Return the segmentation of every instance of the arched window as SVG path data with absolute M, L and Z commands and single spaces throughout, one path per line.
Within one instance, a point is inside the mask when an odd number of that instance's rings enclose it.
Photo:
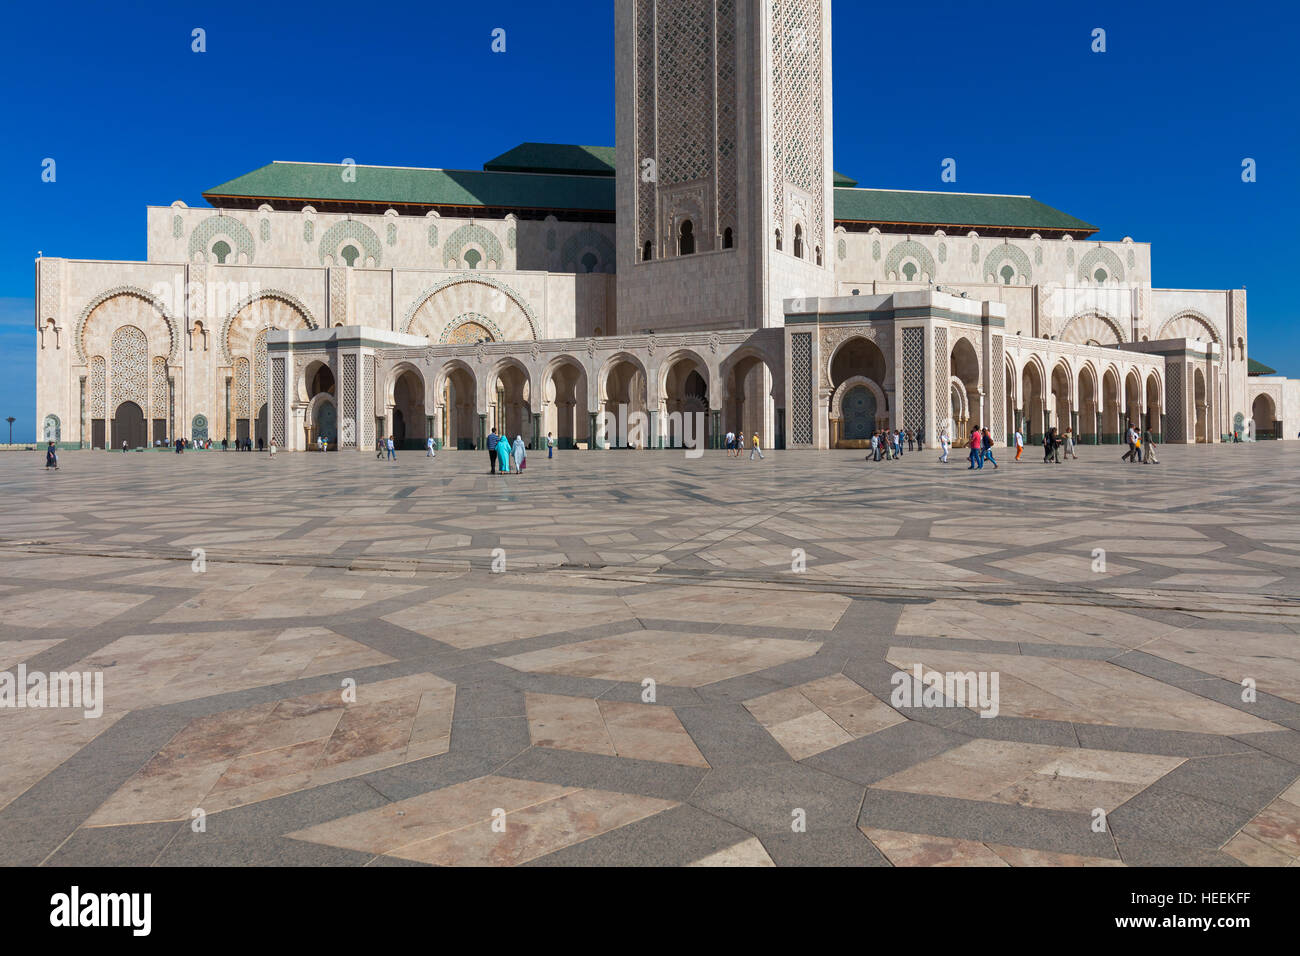
M 682 221 L 680 228 L 679 243 L 679 255 L 686 255 L 693 254 L 695 250 L 695 239 L 693 233 L 693 224 L 691 220 L 687 219 Z
M 815 261 L 817 266 L 822 266 L 822 252 L 820 246 L 815 247 Z
M 1107 282 L 1108 275 L 1104 269 L 1098 268 L 1094 274 L 1094 278 L 1097 283 L 1101 284 Z
M 598 262 L 597 257 L 592 252 L 588 251 L 582 256 L 580 261 L 586 273 L 593 273 Z
M 1000 274 L 1003 280 L 1004 284 L 1011 285 L 1014 277 L 1014 269 L 1009 263 L 1000 270 Z
M 780 228 L 776 228 L 775 234 L 776 250 L 781 252 L 783 249 L 782 234 Z
M 917 267 L 915 263 L 909 261 L 902 266 L 902 271 L 907 282 L 912 282 L 917 273 Z
M 476 249 L 469 249 L 464 254 L 464 260 L 467 267 L 472 270 L 476 268 L 482 258 L 481 254 Z
M 727 227 L 724 231 L 723 238 L 723 248 L 726 249 L 733 248 L 734 240 L 733 235 L 733 231 L 731 227 Z
M 359 251 L 355 246 L 347 245 L 340 251 L 340 256 L 348 267 L 353 267 L 360 254 Z
M 796 224 L 794 235 L 794 246 L 793 251 L 796 258 L 804 259 L 804 251 L 803 230 L 801 225 Z
M 648 261 L 652 259 L 652 240 L 645 240 L 643 248 L 643 261 Z
M 223 240 L 218 240 L 212 247 L 213 254 L 216 258 L 218 263 L 224 264 L 231 251 L 231 247 Z

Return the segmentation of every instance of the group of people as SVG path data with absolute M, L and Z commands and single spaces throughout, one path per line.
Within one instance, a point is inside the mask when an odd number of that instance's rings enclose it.
M 1159 463 L 1154 452 L 1154 441 L 1149 429 L 1145 429 L 1140 433 L 1133 424 L 1129 423 L 1126 433 L 1126 442 L 1129 450 L 1121 457 L 1121 461 L 1128 461 L 1132 463 Z
M 506 436 L 497 434 L 494 427 L 488 435 L 486 443 L 490 459 L 490 474 L 498 474 L 519 473 L 525 470 L 527 463 L 526 448 L 521 436 L 517 435 L 512 444 Z M 551 446 L 551 436 L 548 432 L 548 446 Z
M 742 431 L 740 434 L 728 430 L 725 437 L 725 446 L 728 457 L 739 458 L 745 447 L 745 439 Z M 754 460 L 755 454 L 760 459 L 764 458 L 761 448 L 760 439 L 758 433 L 754 432 L 751 437 L 750 450 L 750 461 Z
M 982 469 L 985 461 L 991 462 L 996 470 L 999 466 L 992 453 L 993 439 L 987 427 L 981 428 L 977 427 L 972 429 L 969 444 L 969 462 L 968 470 L 975 470 Z M 945 448 L 941 461 L 947 461 L 947 449 Z
M 922 430 L 915 431 L 899 429 L 895 431 L 881 430 L 871 434 L 871 452 L 868 458 L 873 461 L 901 459 L 903 453 L 903 445 L 906 440 L 907 450 L 911 451 L 919 442 L 917 436 Z

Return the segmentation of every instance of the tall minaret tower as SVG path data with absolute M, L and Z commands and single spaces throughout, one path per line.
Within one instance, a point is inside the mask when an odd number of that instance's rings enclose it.
M 625 333 L 653 330 L 762 328 L 782 325 L 784 298 L 835 294 L 830 246 L 833 238 L 830 0 L 616 0 L 618 329 Z

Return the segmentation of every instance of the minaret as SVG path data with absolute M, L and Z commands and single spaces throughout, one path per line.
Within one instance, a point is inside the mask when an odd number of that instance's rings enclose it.
M 654 330 L 762 328 L 783 325 L 782 299 L 833 294 L 832 233 L 830 0 L 616 0 L 618 327 L 623 334 Z

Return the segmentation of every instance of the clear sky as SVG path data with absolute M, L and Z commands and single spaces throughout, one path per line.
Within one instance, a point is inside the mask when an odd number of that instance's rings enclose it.
M 275 159 L 472 169 L 523 140 L 614 145 L 613 1 L 604 0 L 382 3 L 233 0 L 224 4 L 89 2 L 9 5 L 0 34 L 0 209 L 0 420 L 15 415 L 14 440 L 34 438 L 33 259 L 38 251 L 71 258 L 144 259 L 146 205 L 203 204 L 202 191 Z M 1300 333 L 1293 289 L 1300 250 L 1300 146 L 1295 4 L 1110 1 L 1081 4 L 1020 0 L 880 4 L 834 0 L 834 167 L 869 187 L 1028 194 L 1101 227 L 1097 238 L 1151 241 L 1157 288 L 1247 288 L 1251 355 L 1287 374 L 1300 375 Z M 940 182 L 941 161 L 957 159 L 957 183 Z M 191 30 L 206 30 L 207 53 L 191 52 Z M 1257 182 L 1241 182 L 1244 158 L 1257 161 Z M 495 28 L 506 29 L 506 53 L 489 49 Z M 1106 30 L 1106 53 L 1092 53 L 1094 28 Z M 41 182 L 44 159 L 55 159 L 56 182 Z

